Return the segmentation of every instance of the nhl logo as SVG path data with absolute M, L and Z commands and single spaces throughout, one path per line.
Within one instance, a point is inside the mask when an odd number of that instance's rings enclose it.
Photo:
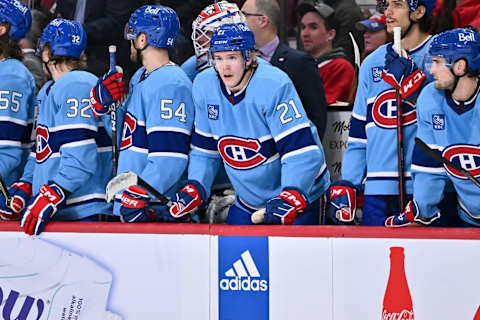
M 208 118 L 214 120 L 218 120 L 219 112 L 219 106 L 217 105 L 208 105 Z
M 445 115 L 443 114 L 434 114 L 432 115 L 432 119 L 433 129 L 436 130 L 444 130 L 445 128 Z

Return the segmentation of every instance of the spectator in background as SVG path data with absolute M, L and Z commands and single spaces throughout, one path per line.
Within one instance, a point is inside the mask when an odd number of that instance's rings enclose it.
M 329 106 L 338 101 L 347 102 L 351 102 L 352 92 L 355 88 L 351 85 L 355 83 L 355 71 L 353 65 L 348 61 L 342 47 L 333 48 L 333 41 L 336 35 L 336 31 L 337 23 L 335 17 L 333 8 L 323 3 L 317 3 L 313 6 L 310 1 L 304 1 L 297 6 L 296 11 L 300 19 L 300 26 L 301 30 L 300 34 L 304 50 L 314 57 L 324 84 L 326 101 Z
M 22 60 L 23 64 L 27 67 L 34 77 L 35 81 L 36 89 L 37 93 L 43 85 L 47 80 L 46 74 L 43 69 L 43 65 L 41 60 L 36 54 L 36 46 L 43 30 L 49 22 L 49 16 L 45 13 L 39 10 L 34 9 L 31 10 L 32 20 L 32 25 L 28 34 L 24 38 L 19 41 L 19 45 L 22 49 L 24 55 Z
M 359 31 L 363 32 L 364 44 L 364 50 L 362 54 L 362 60 L 372 52 L 382 45 L 390 42 L 393 40 L 391 34 L 387 33 L 386 28 L 386 18 L 384 14 L 374 13 L 369 19 L 360 21 L 356 23 L 356 27 Z
M 437 0 L 437 5 L 434 13 L 435 17 L 432 24 L 431 33 L 435 34 L 455 28 L 459 28 L 471 25 L 480 30 L 480 0 Z
M 280 20 L 280 9 L 277 0 L 247 0 L 242 7 L 242 12 L 246 17 L 247 25 L 254 33 L 256 48 L 260 50 L 262 58 L 287 73 L 296 88 L 308 117 L 317 128 L 320 137 L 322 137 L 325 131 L 326 119 L 326 104 L 324 90 L 322 80 L 317 71 L 314 60 L 309 55 L 295 49 L 290 48 L 285 44 L 281 43 L 277 34 Z
M 124 27 L 130 15 L 137 7 L 137 1 L 133 0 L 56 0 L 55 16 L 77 21 L 81 23 L 87 34 L 87 45 L 86 53 L 88 61 L 87 71 L 91 72 L 97 75 L 102 75 L 109 67 L 109 59 L 108 46 L 114 44 L 120 47 L 117 51 L 117 63 L 127 70 L 130 65 L 128 51 L 129 43 L 123 39 L 123 33 Z

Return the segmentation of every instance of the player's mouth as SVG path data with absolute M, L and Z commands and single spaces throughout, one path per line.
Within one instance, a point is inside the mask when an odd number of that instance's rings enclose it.
M 307 46 L 312 44 L 312 41 L 308 39 L 303 39 L 302 41 L 304 46 Z

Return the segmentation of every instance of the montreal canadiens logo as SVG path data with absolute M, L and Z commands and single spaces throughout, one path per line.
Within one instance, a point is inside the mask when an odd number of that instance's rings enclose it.
M 235 169 L 244 170 L 252 168 L 257 166 L 264 162 L 267 159 L 260 153 L 261 145 L 257 139 L 246 139 L 230 136 L 226 136 L 219 139 L 218 144 L 218 149 L 222 157 L 227 164 Z
M 397 109 L 396 94 L 396 90 L 387 90 L 378 96 L 374 102 L 372 108 L 372 116 L 375 123 L 379 126 L 383 128 L 389 129 L 393 129 L 397 127 L 396 121 Z M 417 122 L 415 103 L 403 101 L 402 105 L 403 117 L 402 115 L 403 122 L 403 126 L 407 126 Z
M 137 122 L 135 118 L 129 113 L 126 113 L 125 119 L 124 121 L 124 125 L 120 150 L 123 150 L 129 148 L 133 143 L 133 134 L 137 126 Z
M 37 162 L 42 162 L 46 160 L 52 153 L 52 151 L 49 145 L 49 133 L 48 128 L 41 125 L 37 125 L 36 132 L 36 142 L 35 146 L 36 152 L 36 158 Z
M 468 145 L 453 145 L 443 150 L 442 156 L 448 160 L 452 162 L 457 164 L 472 174 L 476 178 L 480 177 L 480 146 Z M 456 170 L 449 166 L 444 164 L 444 166 L 448 173 L 460 179 L 468 179 L 464 174 Z

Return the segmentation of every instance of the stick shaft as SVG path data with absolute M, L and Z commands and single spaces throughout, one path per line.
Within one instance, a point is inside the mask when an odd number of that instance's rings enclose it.
M 117 139 L 116 116 L 116 112 L 117 106 L 115 102 L 110 108 L 111 109 L 112 143 L 112 171 L 113 177 L 116 176 L 117 172 L 118 165 L 117 161 L 118 157 L 117 144 Z M 114 45 L 109 46 L 110 66 L 110 72 L 115 71 L 116 61 L 116 46 Z

